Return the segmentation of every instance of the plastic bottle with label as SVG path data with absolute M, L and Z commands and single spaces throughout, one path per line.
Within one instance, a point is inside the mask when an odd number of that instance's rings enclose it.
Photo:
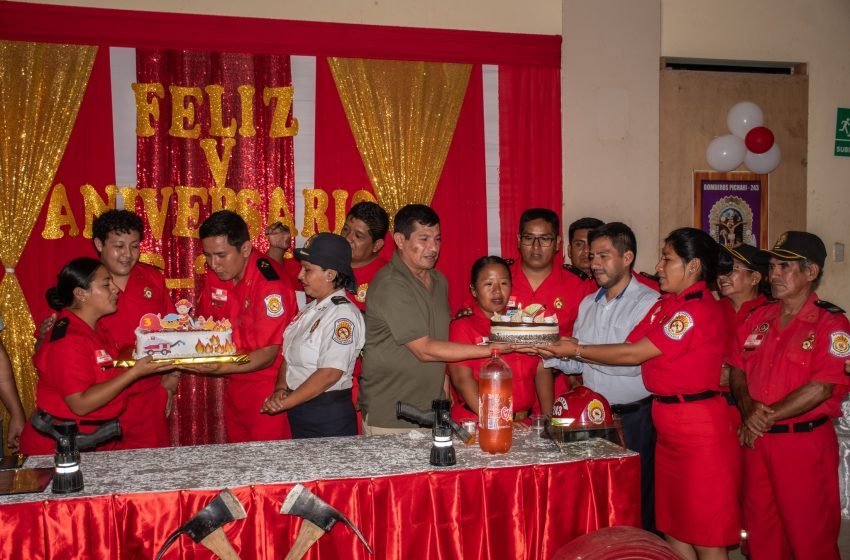
M 480 448 L 484 451 L 491 453 L 506 453 L 512 446 L 512 424 L 513 418 L 512 395 L 512 376 L 510 367 L 499 356 L 498 350 L 493 349 L 489 360 L 483 364 L 479 372 L 479 422 L 478 439 Z

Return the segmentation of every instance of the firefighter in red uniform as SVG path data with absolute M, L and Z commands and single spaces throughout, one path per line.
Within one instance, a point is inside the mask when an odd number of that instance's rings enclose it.
M 815 559 L 839 559 L 837 541 L 840 525 L 837 438 L 830 419 L 841 415 L 840 404 L 849 387 L 844 365 L 850 354 L 850 324 L 841 309 L 818 298 L 815 290 L 822 274 L 826 256 L 825 246 L 817 236 L 806 232 L 790 231 L 782 235 L 770 253 L 768 272 L 772 294 L 777 302 L 757 308 L 739 330 L 735 347 L 726 360 L 732 365 L 731 385 L 744 421 L 739 431 L 740 442 L 745 447 L 743 476 L 744 516 L 751 556 L 754 560 Z
M 281 358 L 282 333 L 297 311 L 294 293 L 282 279 L 283 272 L 281 268 L 252 247 L 247 224 L 238 214 L 226 209 L 212 214 L 201 226 L 199 232 L 208 268 L 198 306 L 198 315 L 229 319 L 233 326 L 233 339 L 238 349 L 249 354 L 250 361 L 243 364 L 206 364 L 187 366 L 183 369 L 206 375 L 228 375 L 224 401 L 225 422 L 228 442 L 235 442 L 284 439 L 291 437 L 286 414 L 272 416 L 260 414 L 265 398 L 273 393 Z
M 95 426 L 120 416 L 129 400 L 127 388 L 146 377 L 159 381 L 157 374 L 175 367 L 169 362 L 153 362 L 147 356 L 130 369 L 111 368 L 118 349 L 100 328 L 100 319 L 117 309 L 118 291 L 107 268 L 93 258 L 77 258 L 65 266 L 59 274 L 57 286 L 48 290 L 47 297 L 50 306 L 60 312 L 47 338 L 40 346 L 33 359 L 39 373 L 36 389 L 36 407 L 57 418 L 77 421 L 81 432 L 91 432 Z M 54 441 L 36 431 L 28 422 L 21 436 L 21 451 L 26 454 L 50 454 L 56 449 Z M 99 445 L 97 450 L 116 449 L 115 441 Z
M 738 500 L 740 481 L 740 464 L 735 429 L 717 389 L 726 338 L 719 305 L 706 285 L 714 283 L 719 248 L 707 233 L 692 228 L 675 229 L 666 239 L 657 269 L 664 296 L 635 328 L 623 344 L 580 345 L 573 339 L 563 339 L 556 345 L 535 348 L 544 357 L 565 357 L 612 365 L 641 365 L 644 383 L 654 396 L 652 415 L 658 434 L 656 453 L 656 525 L 673 547 L 685 558 L 726 559 L 727 547 L 740 541 L 740 511 Z

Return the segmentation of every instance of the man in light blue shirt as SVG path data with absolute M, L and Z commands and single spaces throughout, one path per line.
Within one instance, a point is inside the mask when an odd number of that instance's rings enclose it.
M 636 239 L 631 229 L 623 223 L 613 222 L 593 229 L 589 235 L 591 272 L 600 289 L 581 300 L 573 335 L 581 344 L 622 343 L 658 299 L 659 293 L 633 278 L 632 269 L 636 255 Z M 612 411 L 621 417 L 626 447 L 641 454 L 642 518 L 644 529 L 654 530 L 654 452 L 656 436 L 651 417 L 651 396 L 644 386 L 641 374 L 641 366 L 609 366 L 557 358 L 544 360 L 544 366 L 559 369 L 569 374 L 582 374 L 583 384 L 592 390 L 603 395 L 612 405 Z

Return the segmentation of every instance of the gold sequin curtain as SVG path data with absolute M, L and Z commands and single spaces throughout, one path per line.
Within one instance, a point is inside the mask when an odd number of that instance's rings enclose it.
M 0 286 L 0 309 L 5 325 L 1 336 L 10 358 L 25 412 L 29 414 L 33 407 L 36 373 L 32 364 L 34 321 L 14 271 L 47 195 L 63 154 L 87 84 L 98 47 L 0 41 L 0 260 L 6 271 Z
M 391 217 L 404 205 L 412 203 L 430 204 L 440 177 L 464 98 L 472 65 L 461 64 L 333 58 L 328 61 L 343 105 L 360 153 L 379 201 Z

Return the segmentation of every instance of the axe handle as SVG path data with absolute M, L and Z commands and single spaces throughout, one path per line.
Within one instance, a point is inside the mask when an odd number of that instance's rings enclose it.
M 296 539 L 285 560 L 300 560 L 318 539 L 324 535 L 325 531 L 313 523 L 305 519 L 302 519 L 302 524 Z
M 199 542 L 223 560 L 240 560 L 240 558 L 226 536 L 222 528 L 218 528 Z

